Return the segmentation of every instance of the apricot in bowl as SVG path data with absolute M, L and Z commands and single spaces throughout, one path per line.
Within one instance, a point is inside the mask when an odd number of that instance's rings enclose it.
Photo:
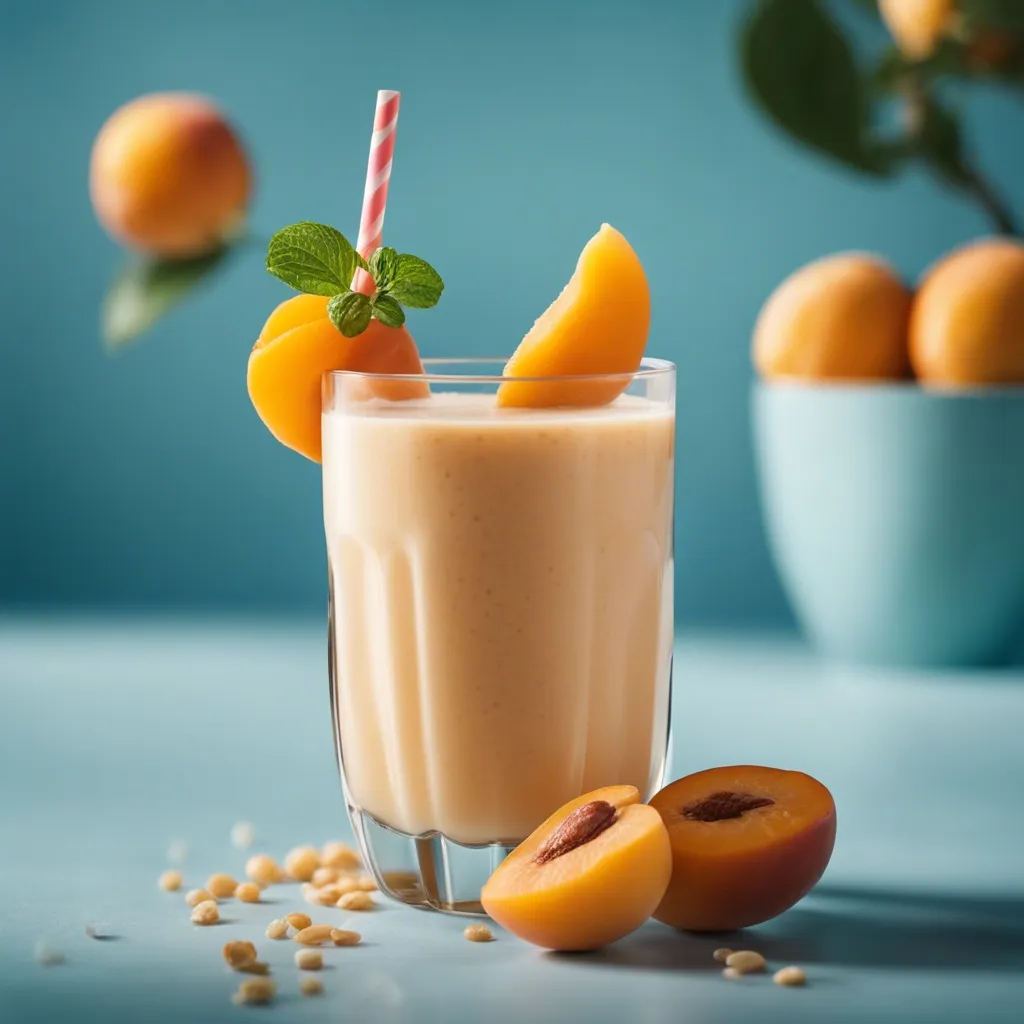
M 715 768 L 689 775 L 666 786 L 652 798 L 651 805 L 662 817 L 670 840 L 672 865 L 671 882 L 653 916 L 661 922 L 683 930 L 707 932 L 735 930 L 755 925 L 781 914 L 808 893 L 822 875 L 831 857 L 836 835 L 836 806 L 828 789 L 818 781 L 800 772 L 745 765 Z

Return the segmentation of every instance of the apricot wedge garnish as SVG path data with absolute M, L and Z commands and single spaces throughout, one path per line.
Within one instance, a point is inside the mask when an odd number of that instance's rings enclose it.
M 640 366 L 650 328 L 650 295 L 647 279 L 639 258 L 622 234 L 605 223 L 583 248 L 575 272 L 566 286 L 526 335 L 503 370 L 505 378 L 570 377 L 578 375 L 618 375 L 604 380 L 512 381 L 502 384 L 498 392 L 498 406 L 547 407 L 599 406 L 612 401 L 626 388 Z
M 758 924 L 787 910 L 815 886 L 829 863 L 836 836 L 836 808 L 828 788 L 802 772 L 746 765 L 715 768 L 689 775 L 666 786 L 650 800 L 667 827 L 672 853 L 672 878 L 654 917 L 679 929 L 698 931 L 728 931 Z
M 248 392 L 258 415 L 278 441 L 317 462 L 321 462 L 321 384 L 324 373 L 331 370 L 351 370 L 371 374 L 423 374 L 423 368 L 413 338 L 405 327 L 388 327 L 374 318 L 363 332 L 352 338 L 343 335 L 327 316 L 328 297 L 301 293 L 280 304 L 269 317 L 249 357 L 247 377 Z M 422 397 L 429 392 L 426 382 L 401 377 L 391 380 L 384 378 L 366 378 L 359 398 L 375 397 L 394 401 Z
M 671 855 L 667 832 L 658 813 L 640 802 L 639 792 L 632 786 L 614 786 L 593 791 L 569 802 L 552 815 L 497 868 L 482 890 L 481 901 L 486 912 L 508 931 L 538 946 L 556 950 L 589 950 L 611 943 L 636 929 L 651 915 L 664 894 L 671 871 Z

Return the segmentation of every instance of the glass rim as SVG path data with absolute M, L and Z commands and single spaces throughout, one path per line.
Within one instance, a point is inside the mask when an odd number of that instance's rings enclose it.
M 676 366 L 671 361 L 652 357 L 643 357 L 638 371 L 588 374 L 556 374 L 540 376 L 504 376 L 501 371 L 511 357 L 442 357 L 421 359 L 425 372 L 421 374 L 372 372 L 349 370 L 328 370 L 322 375 L 325 381 L 331 378 L 377 380 L 402 380 L 470 384 L 502 384 L 511 382 L 537 384 L 571 381 L 577 382 L 623 380 L 648 380 L 675 374 Z M 482 366 L 493 364 L 498 372 L 493 374 L 465 373 L 454 372 L 455 368 L 461 366 Z

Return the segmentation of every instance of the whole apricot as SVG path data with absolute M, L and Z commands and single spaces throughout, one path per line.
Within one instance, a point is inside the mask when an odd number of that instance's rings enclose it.
M 151 255 L 180 258 L 199 255 L 214 250 L 243 219 L 251 192 L 251 174 L 245 150 L 223 114 L 208 100 L 185 92 L 144 95 L 120 107 L 102 127 L 93 146 L 90 170 L 90 194 L 99 222 L 118 241 Z
M 1002 238 L 976 241 L 947 255 L 923 275 L 912 310 L 910 329 L 910 357 L 917 376 L 925 383 L 947 387 L 1024 383 L 1024 245 L 1016 241 Z
M 710 769 L 687 776 L 664 787 L 650 802 L 666 824 L 672 852 L 672 875 L 666 892 L 653 917 L 671 926 L 691 931 L 729 931 L 755 925 L 783 913 L 811 890 L 826 869 L 836 840 L 836 807 L 827 787 L 804 773 L 754 766 L 734 766 Z
M 753 360 L 758 371 L 767 379 L 787 378 L 860 381 L 904 378 L 909 370 L 906 335 L 912 296 L 889 265 L 873 255 L 841 252 L 809 263 L 785 279 L 767 299 L 758 317 L 753 334 Z
M 911 60 L 923 60 L 932 53 L 940 40 L 952 27 L 956 7 L 955 0 L 878 0 L 879 13 L 901 52 Z
M 662 898 L 672 870 L 668 834 L 657 811 L 640 803 L 639 791 L 633 786 L 611 786 L 585 794 L 556 811 L 500 864 L 481 891 L 482 908 L 508 931 L 536 945 L 557 950 L 589 950 L 611 943 L 636 929 L 650 916 Z

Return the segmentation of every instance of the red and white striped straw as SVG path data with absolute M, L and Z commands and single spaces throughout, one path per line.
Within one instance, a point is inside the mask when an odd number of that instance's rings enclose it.
M 400 92 L 380 89 L 377 96 L 374 126 L 370 148 L 360 224 L 356 249 L 366 260 L 381 245 L 389 181 L 391 174 L 400 101 Z M 356 273 L 353 284 L 353 290 L 368 294 L 374 291 L 372 277 L 360 269 Z

